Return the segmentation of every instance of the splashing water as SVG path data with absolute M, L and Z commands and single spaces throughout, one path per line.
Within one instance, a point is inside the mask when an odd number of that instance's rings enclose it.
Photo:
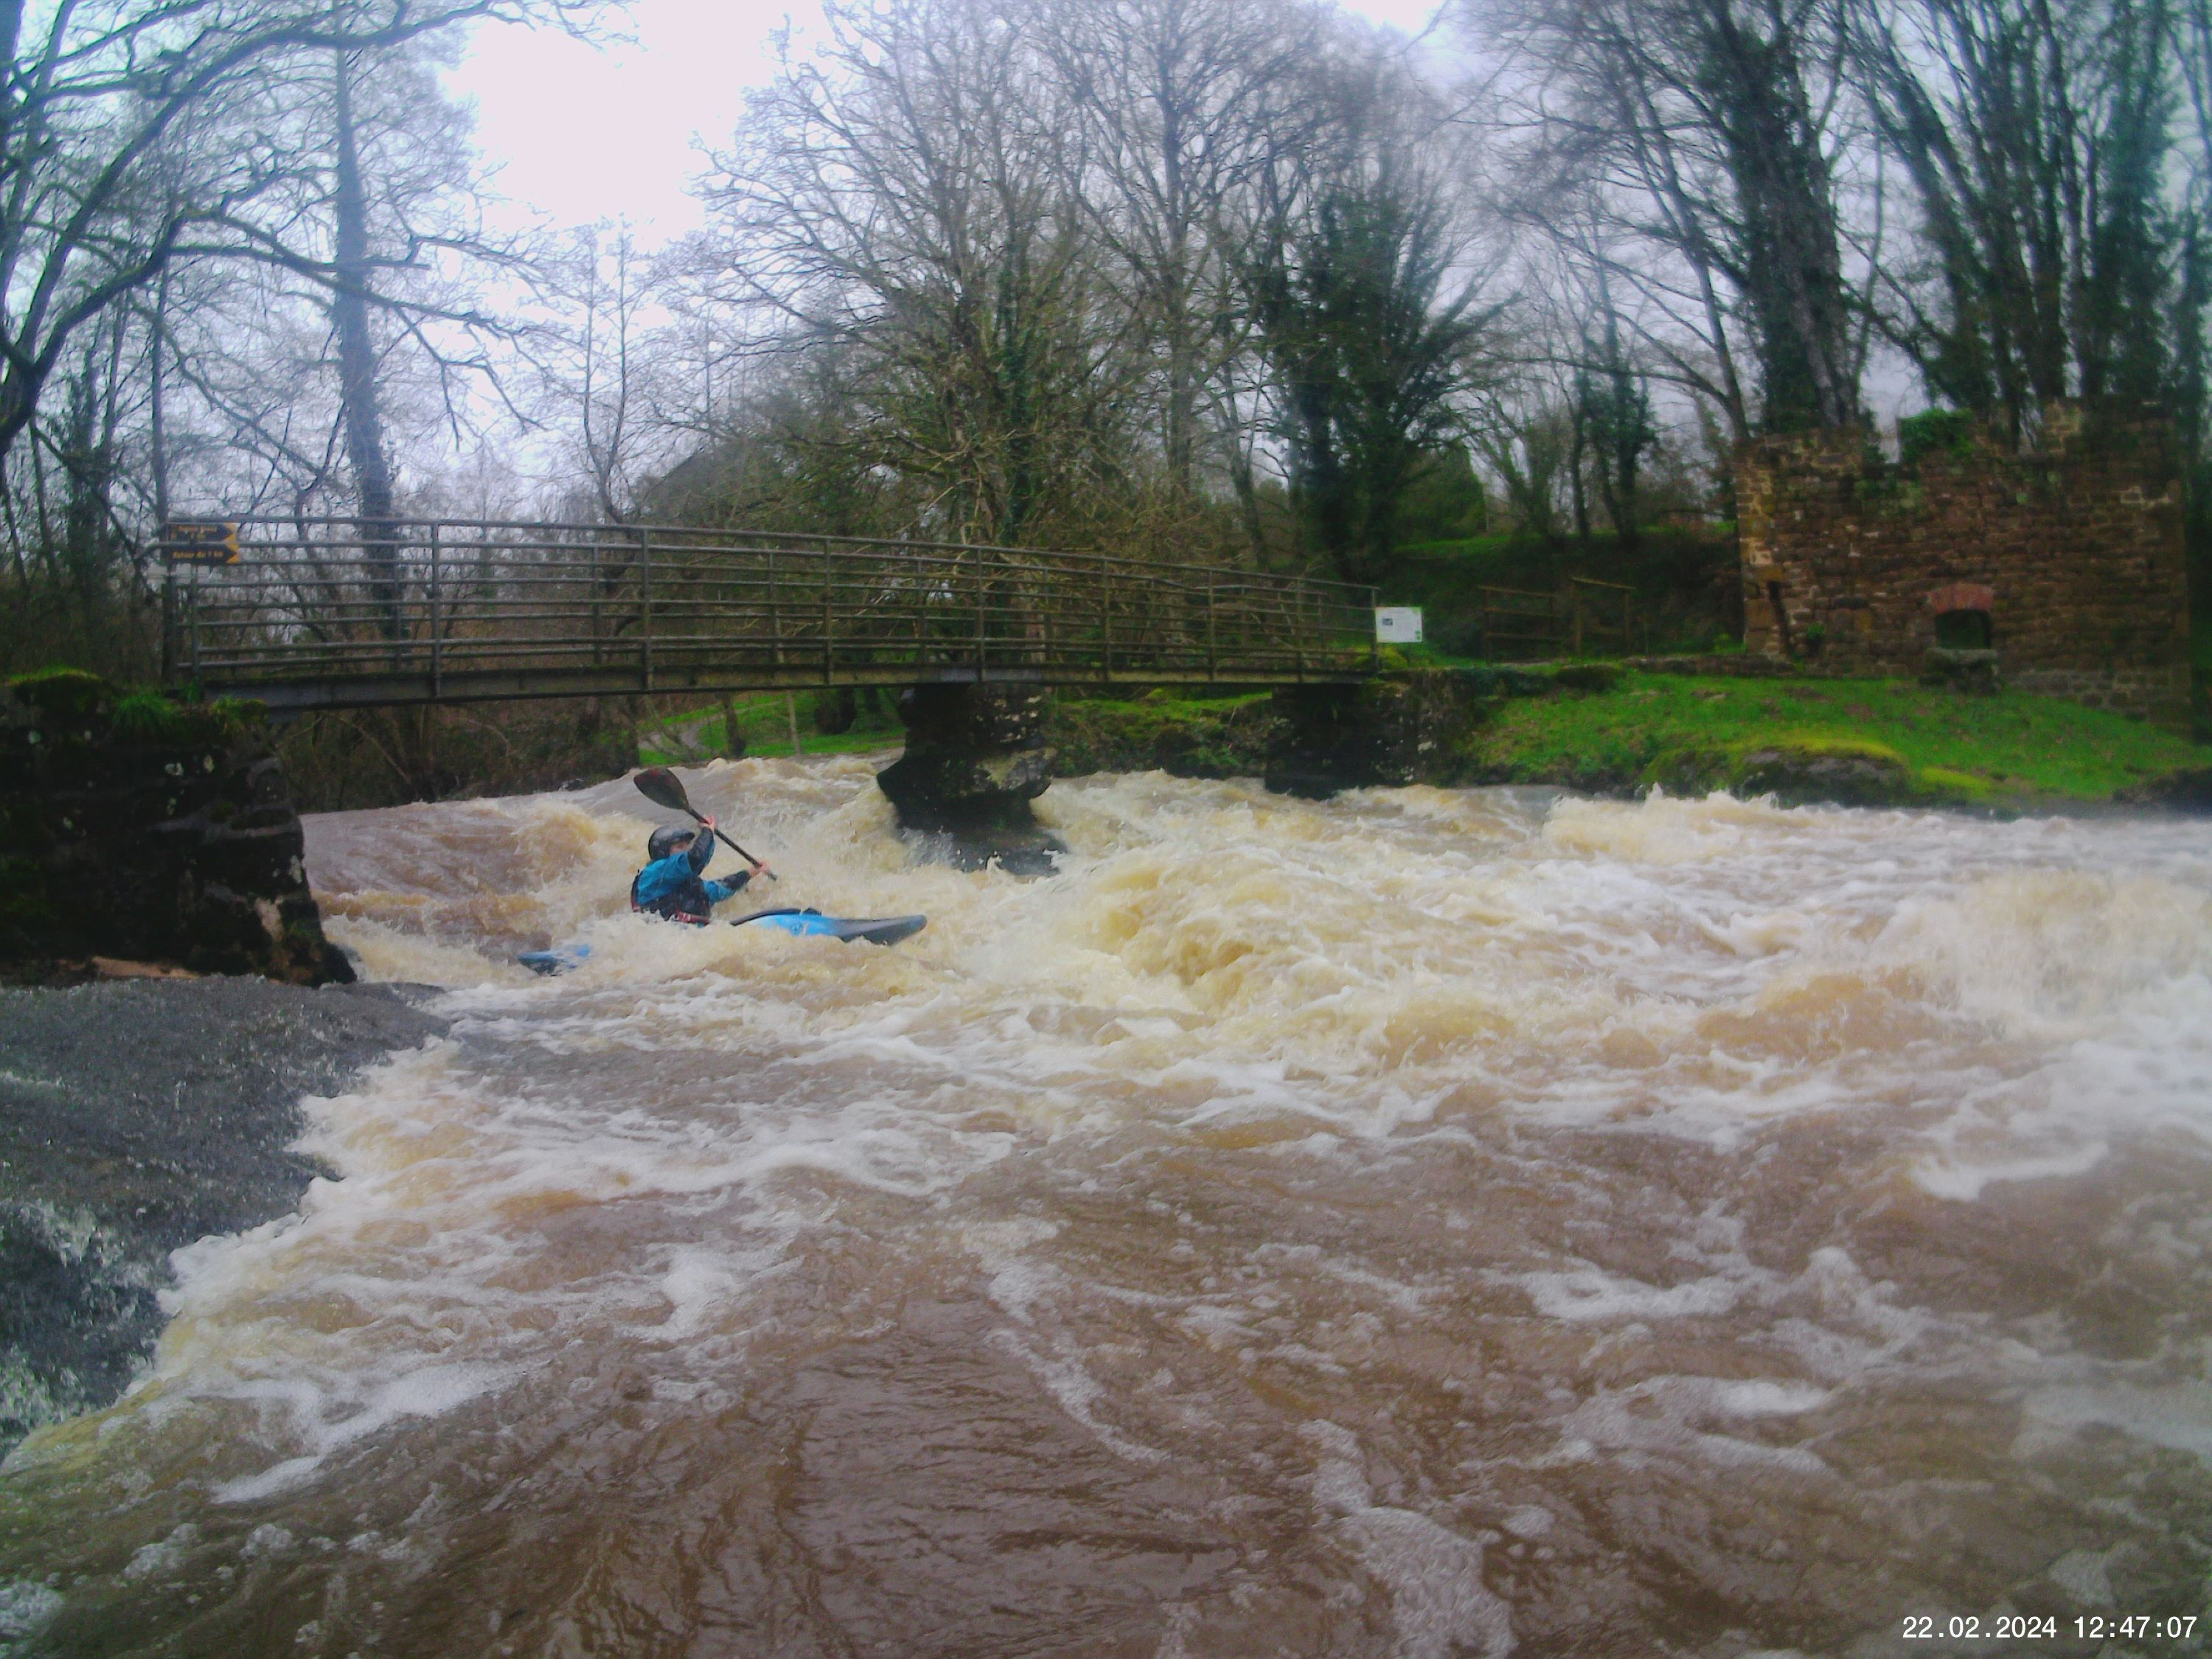
M 771 897 L 854 915 L 927 911 L 929 930 L 894 950 L 641 922 L 623 909 L 648 810 L 628 789 L 333 816 L 310 823 L 312 872 L 334 930 L 377 977 L 436 984 L 454 1034 L 311 1106 L 312 1147 L 338 1169 L 289 1221 L 180 1252 L 172 1322 L 149 1376 L 115 1409 L 34 1435 L 0 1479 L 0 1648 L 27 1654 L 1606 1655 L 1890 1652 L 1908 1615 L 2072 1621 L 2100 1612 L 2201 1616 L 2177 1651 L 2203 1650 L 2212 1432 L 2212 838 L 2202 826 L 1786 810 L 1726 798 L 1609 805 L 1515 791 L 1372 791 L 1320 805 L 1155 775 L 1057 784 L 1040 805 L 1073 853 L 1036 883 L 916 862 L 860 762 L 749 763 L 693 774 L 691 791 L 785 874 Z M 533 981 L 514 951 L 580 938 L 594 948 L 577 975 Z

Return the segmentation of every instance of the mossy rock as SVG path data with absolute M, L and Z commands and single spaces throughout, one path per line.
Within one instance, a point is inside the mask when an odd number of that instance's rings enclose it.
M 46 866 L 35 859 L 0 857 L 0 940 L 7 940 L 11 950 L 19 951 L 51 933 L 63 920 L 63 913 L 51 895 Z
M 1732 758 L 1729 781 L 1733 792 L 1743 795 L 1771 795 L 1784 803 L 1889 805 L 1910 804 L 1923 793 L 1905 757 L 1887 745 L 1863 739 L 1824 738 L 1762 743 L 1739 750 Z
M 16 677 L 7 682 L 9 695 L 21 707 L 33 712 L 33 724 L 52 727 L 61 722 L 90 721 L 93 728 L 77 732 L 80 738 L 107 733 L 125 744 L 143 747 L 227 746 L 243 734 L 266 730 L 267 706 L 252 699 L 223 698 L 202 705 L 179 703 L 161 690 L 151 689 L 121 690 L 100 676 L 71 668 L 52 668 Z
M 112 705 L 115 694 L 110 684 L 100 676 L 73 668 L 52 667 L 11 678 L 6 684 L 14 700 L 52 719 L 75 719 L 99 714 Z
M 2159 807 L 2193 816 L 2212 817 L 2212 767 L 2198 767 L 2179 771 L 2144 783 L 2130 786 L 2118 792 L 2113 799 L 2124 804 Z
M 1046 725 L 1057 776 L 1076 776 L 1102 771 L 1164 769 L 1173 775 L 1215 778 L 1252 775 L 1262 769 L 1273 722 L 1272 709 L 1265 697 L 1207 702 L 1181 700 L 1158 687 L 1135 702 L 1056 700 Z
M 1703 794 L 1712 790 L 1732 787 L 1735 781 L 1731 757 L 1723 750 L 1704 746 L 1691 746 L 1667 750 L 1651 760 L 1644 768 L 1638 781 L 1644 787 L 1658 787 L 1673 794 Z
M 191 734 L 182 708 L 158 691 L 142 690 L 129 693 L 116 699 L 110 714 L 114 731 L 120 738 L 142 744 L 174 744 L 191 741 Z

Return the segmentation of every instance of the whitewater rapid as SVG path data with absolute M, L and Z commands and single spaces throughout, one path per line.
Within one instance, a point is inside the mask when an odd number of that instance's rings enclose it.
M 113 1410 L 33 1435 L 0 1472 L 0 1652 L 195 1654 L 1592 1655 L 1932 1652 L 1905 1620 L 1978 1619 L 1982 1651 L 2098 1652 L 2076 1620 L 2129 1612 L 2197 1620 L 2152 1653 L 2205 1651 L 2212 1426 L 2212 830 L 2154 819 L 2022 820 L 1409 787 L 1310 803 L 1155 775 L 1056 783 L 1039 807 L 1071 852 L 1049 878 L 955 871 L 897 833 L 866 760 L 720 763 L 685 780 L 783 879 L 738 900 L 932 919 L 896 948 L 642 922 L 622 902 L 654 811 L 627 787 L 311 819 L 310 872 L 331 929 L 374 978 L 433 986 L 453 1033 L 307 1109 L 327 1179 L 287 1221 L 185 1250 L 152 1370 Z M 519 949 L 589 941 L 582 971 L 548 981 L 514 965 Z

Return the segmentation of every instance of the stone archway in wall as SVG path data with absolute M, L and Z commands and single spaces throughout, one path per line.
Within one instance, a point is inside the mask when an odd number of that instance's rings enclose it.
M 1939 649 L 1984 651 L 1995 649 L 1994 611 L 1995 594 L 1990 586 L 1957 581 L 1930 591 L 1926 602 L 1934 617 L 1935 642 Z

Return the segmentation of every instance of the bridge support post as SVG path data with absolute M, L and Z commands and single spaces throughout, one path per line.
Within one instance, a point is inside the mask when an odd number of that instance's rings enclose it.
M 1359 684 L 1323 684 L 1279 687 L 1271 699 L 1278 732 L 1268 756 L 1265 782 L 1269 791 L 1320 799 L 1353 787 L 1397 787 L 1449 774 L 1449 757 L 1480 715 L 1492 687 L 1484 675 L 1450 669 L 1391 673 Z
M 63 669 L 0 684 L 0 960 L 33 977 L 97 956 L 180 967 L 199 973 L 251 974 L 303 985 L 350 981 L 355 975 L 325 936 L 303 866 L 303 833 L 265 725 L 204 707 L 167 708 L 153 726 L 118 721 L 116 690 L 93 676 Z
M 901 693 L 897 706 L 908 735 L 902 757 L 878 775 L 878 785 L 896 809 L 902 829 L 950 837 L 949 856 L 962 867 L 975 868 L 994 860 L 1016 873 L 1042 873 L 1062 847 L 1036 819 L 1030 805 L 1050 783 L 1052 757 L 1042 738 L 1046 692 L 1038 688 L 955 684 L 915 685 Z

